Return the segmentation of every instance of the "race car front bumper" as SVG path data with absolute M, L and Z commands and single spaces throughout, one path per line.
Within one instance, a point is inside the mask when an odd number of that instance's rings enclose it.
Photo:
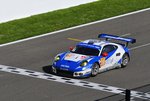
M 91 73 L 91 69 L 86 69 L 86 70 L 74 72 L 73 75 L 73 77 L 86 77 L 90 75 Z
M 53 66 L 52 65 L 52 69 L 53 73 L 57 74 L 59 72 L 57 71 L 67 73 L 72 75 L 74 77 L 87 77 L 91 75 L 91 69 L 87 69 L 82 71 L 77 71 L 75 72 L 63 70 L 59 70 Z

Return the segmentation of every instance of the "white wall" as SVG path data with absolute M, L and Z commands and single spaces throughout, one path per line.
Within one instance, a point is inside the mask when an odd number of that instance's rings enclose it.
M 92 2 L 97 0 L 0 0 L 0 23 L 3 22 L 4 22 L 20 18 L 22 18 L 37 14 L 43 13 L 55 10 L 60 9 L 66 8 L 78 5 L 87 3 Z

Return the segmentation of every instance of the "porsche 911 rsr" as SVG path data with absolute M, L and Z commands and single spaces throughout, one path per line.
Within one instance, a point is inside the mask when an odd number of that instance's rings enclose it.
M 54 60 L 52 67 L 53 72 L 56 73 L 59 71 L 66 72 L 64 73 L 69 73 L 74 77 L 83 77 L 96 76 L 98 73 L 110 70 L 111 69 L 121 67 L 126 67 L 130 59 L 130 56 L 128 48 L 128 43 L 135 43 L 136 41 L 135 39 L 131 38 L 125 38 L 113 35 L 105 34 L 101 34 L 97 37 L 100 38 L 105 38 L 105 40 L 90 39 L 88 40 L 83 41 L 77 44 L 76 47 L 67 52 L 62 53 L 57 55 Z M 125 42 L 124 44 L 120 43 L 111 42 L 111 40 L 117 40 Z

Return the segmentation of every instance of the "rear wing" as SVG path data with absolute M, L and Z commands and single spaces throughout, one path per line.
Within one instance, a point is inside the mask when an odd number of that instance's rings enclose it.
M 109 39 L 117 40 L 126 42 L 126 46 L 128 46 L 128 43 L 133 43 L 131 44 L 136 43 L 136 39 L 132 38 L 127 38 L 114 35 L 107 34 L 101 33 L 103 34 L 99 34 L 98 37 L 99 38 L 106 38 L 106 41 Z

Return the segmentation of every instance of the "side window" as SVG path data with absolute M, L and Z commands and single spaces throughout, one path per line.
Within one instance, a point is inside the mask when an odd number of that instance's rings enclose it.
M 113 51 L 117 49 L 117 46 L 113 45 L 107 45 L 103 47 L 102 53 L 105 52 L 107 52 L 108 53 Z

